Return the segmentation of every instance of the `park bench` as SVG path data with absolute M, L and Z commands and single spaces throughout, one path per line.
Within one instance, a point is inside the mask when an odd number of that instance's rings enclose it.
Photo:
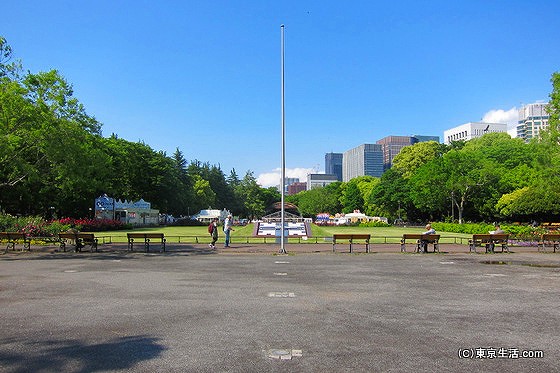
M 369 243 L 371 236 L 370 234 L 334 234 L 333 237 L 333 253 L 334 251 L 335 253 L 337 240 L 341 241 L 342 240 L 347 240 L 349 241 L 350 249 L 350 253 L 352 253 L 352 245 L 354 242 L 354 240 L 364 240 L 365 244 L 366 253 L 369 253 Z
M 166 240 L 163 233 L 158 233 L 155 232 L 151 233 L 127 233 L 128 245 L 128 250 L 133 251 L 134 240 L 142 240 L 144 243 L 145 252 L 149 252 L 150 244 L 152 239 L 157 239 L 161 241 L 161 251 L 165 252 L 165 248 Z
M 509 253 L 508 242 L 509 234 L 473 234 L 472 238 L 469 241 L 469 252 L 474 251 L 476 254 L 476 246 L 480 246 L 485 245 L 486 253 L 490 252 L 494 253 L 494 247 L 497 243 L 502 246 L 502 253 L 505 249 Z
M 428 244 L 432 244 L 434 252 L 439 252 L 439 243 L 440 235 L 436 234 L 403 234 L 401 241 L 401 252 L 406 252 L 406 240 L 416 240 L 416 252 L 425 251 L 423 252 L 428 252 Z
M 98 240 L 93 233 L 71 232 L 60 232 L 58 236 L 60 244 L 60 248 L 66 253 L 66 244 L 73 244 L 75 252 L 80 252 L 82 248 L 89 244 L 90 248 L 90 252 L 98 251 Z
M 7 253 L 9 249 L 15 250 L 15 246 L 18 241 L 22 241 L 23 246 L 22 247 L 22 251 L 26 250 L 24 249 L 30 250 L 30 242 L 25 234 L 26 233 L 14 232 L 0 232 L 0 241 L 6 241 L 7 245 L 4 253 Z
M 539 243 L 539 252 L 541 248 L 544 253 L 546 245 L 552 245 L 553 247 L 554 252 L 556 252 L 556 250 L 559 246 L 560 242 L 560 233 L 544 233 L 546 234 L 542 234 L 541 239 Z

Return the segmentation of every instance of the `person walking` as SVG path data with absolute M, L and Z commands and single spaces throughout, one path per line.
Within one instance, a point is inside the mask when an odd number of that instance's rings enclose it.
M 218 222 L 218 218 L 214 218 L 210 226 L 209 231 L 210 234 L 212 238 L 212 242 L 208 245 L 211 249 L 215 249 L 215 245 L 218 239 L 218 228 L 217 226 Z
M 230 247 L 230 232 L 234 230 L 232 227 L 233 225 L 232 216 L 230 213 L 225 220 L 224 222 L 224 226 L 223 230 L 224 230 L 225 239 L 224 246 L 225 248 Z

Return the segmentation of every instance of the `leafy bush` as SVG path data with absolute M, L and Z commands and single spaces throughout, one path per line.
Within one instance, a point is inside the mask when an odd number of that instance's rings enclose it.
M 443 223 L 433 223 L 432 226 L 436 231 L 440 231 L 470 234 L 484 234 L 495 229 L 493 225 L 485 223 L 467 223 L 463 224 L 451 223 Z M 511 238 L 522 239 L 533 239 L 541 235 L 545 231 L 541 228 L 536 228 L 528 225 L 510 224 L 502 224 L 501 229 L 510 234 Z
M 368 222 L 359 224 L 360 227 L 388 227 L 391 225 L 382 221 L 370 221 Z

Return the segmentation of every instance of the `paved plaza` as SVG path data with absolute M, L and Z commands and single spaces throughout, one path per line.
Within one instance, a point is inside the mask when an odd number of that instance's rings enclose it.
M 129 253 L 115 246 L 102 246 L 99 253 L 61 253 L 52 249 L 0 254 L 0 372 L 429 372 L 545 372 L 560 371 L 560 253 L 537 253 L 536 248 L 505 254 L 474 254 L 451 248 L 443 254 L 400 253 L 397 246 L 374 245 L 370 254 L 331 253 L 332 245 L 287 245 L 290 255 L 277 255 L 276 245 L 240 246 L 232 249 L 213 251 L 203 246 L 169 245 L 167 253 Z

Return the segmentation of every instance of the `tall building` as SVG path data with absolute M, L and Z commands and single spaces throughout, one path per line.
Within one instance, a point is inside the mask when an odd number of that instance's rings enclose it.
M 346 182 L 356 177 L 370 175 L 368 176 L 380 177 L 383 173 L 383 150 L 381 144 L 363 144 L 347 151 L 343 155 L 343 181 Z
M 324 187 L 329 184 L 339 181 L 336 175 L 332 174 L 308 174 L 307 177 L 307 190 L 310 190 L 314 188 Z
M 331 152 L 325 154 L 325 174 L 332 174 L 336 175 L 339 181 L 343 180 L 342 174 L 342 170 L 343 154 L 341 153 L 335 153 Z
M 549 103 L 536 103 L 523 106 L 519 111 L 518 114 L 517 137 L 524 139 L 526 141 L 539 136 L 541 130 L 548 127 L 549 115 L 546 109 Z
M 394 158 L 405 146 L 409 146 L 413 144 L 413 138 L 409 136 L 388 136 L 384 138 L 377 141 L 376 143 L 382 146 L 383 153 L 383 157 L 384 169 L 386 170 L 390 168 L 392 164 Z
M 507 124 L 499 123 L 471 122 L 452 128 L 448 130 L 444 131 L 444 143 L 449 144 L 453 141 L 466 141 L 483 136 L 487 133 L 496 132 L 502 132 L 507 133 Z
M 307 183 L 305 182 L 294 182 L 288 186 L 288 190 L 287 195 L 293 195 L 299 193 L 299 192 L 307 190 Z
M 420 142 L 434 141 L 439 143 L 439 136 L 412 135 L 413 136 L 388 136 L 384 138 L 377 141 L 376 143 L 382 145 L 383 150 L 384 164 L 384 169 L 387 170 L 392 166 L 393 160 L 400 152 L 404 147 Z

